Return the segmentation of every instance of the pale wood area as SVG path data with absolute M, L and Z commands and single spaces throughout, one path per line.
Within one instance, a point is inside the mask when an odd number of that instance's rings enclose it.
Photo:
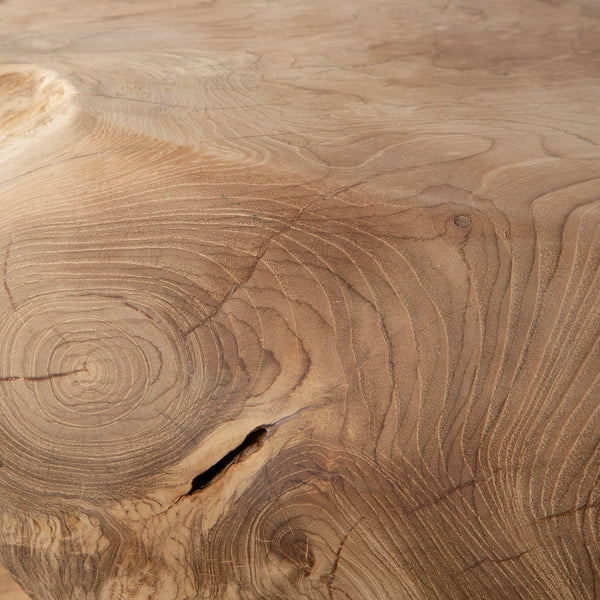
M 0 600 L 28 600 L 29 596 L 21 589 L 8 572 L 4 568 L 0 567 Z
M 516 0 L 108 1 L 6 0 L 0 6 L 0 561 L 37 600 L 579 600 L 600 598 L 600 6 L 597 2 Z

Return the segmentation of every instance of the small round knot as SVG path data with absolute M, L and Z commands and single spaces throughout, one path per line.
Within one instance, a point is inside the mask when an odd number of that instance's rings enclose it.
M 471 224 L 471 219 L 469 216 L 465 215 L 458 215 L 454 217 L 454 224 L 459 227 L 465 228 L 470 226 Z

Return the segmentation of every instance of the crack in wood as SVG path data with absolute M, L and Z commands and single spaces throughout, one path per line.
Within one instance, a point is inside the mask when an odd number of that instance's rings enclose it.
M 8 283 L 8 264 L 10 257 L 10 253 L 13 241 L 11 238 L 7 246 L 5 257 L 3 265 L 3 285 L 9 299 L 10 304 L 15 313 L 18 315 L 18 311 L 16 305 L 13 295 Z
M 268 432 L 268 428 L 263 426 L 256 429 L 249 433 L 243 441 L 235 448 L 229 452 L 209 468 L 198 475 L 193 479 L 190 491 L 185 495 L 189 496 L 206 488 L 214 481 L 221 477 L 227 471 L 229 467 L 253 453 L 260 448 Z
M 89 373 L 86 362 L 82 368 L 64 372 L 52 373 L 48 373 L 44 375 L 36 376 L 0 376 L 0 382 L 24 381 L 29 382 L 38 382 L 75 375 L 81 373 Z
M 494 558 L 486 557 L 482 559 L 477 561 L 473 564 L 462 570 L 459 574 L 463 575 L 476 568 L 482 565 L 487 563 L 500 564 L 516 560 L 529 553 L 532 550 L 530 549 L 521 552 L 515 555 L 502 558 Z
M 315 205 L 322 200 L 320 197 L 317 201 L 313 201 L 308 203 L 300 209 L 298 213 L 282 227 L 271 234 L 266 238 L 250 266 L 246 275 L 239 281 L 234 283 L 229 289 L 224 296 L 200 322 L 194 325 L 183 332 L 183 337 L 187 337 L 196 330 L 205 325 L 216 317 L 226 303 L 236 291 L 248 283 L 252 277 L 258 265 L 266 254 L 272 241 L 277 237 L 288 231 L 300 220 L 306 209 Z
M 328 596 L 329 600 L 333 600 L 334 584 L 341 556 L 342 551 L 350 535 L 356 527 L 363 519 L 365 517 L 360 517 L 348 531 L 344 537 L 341 541 L 336 553 L 334 561 L 328 578 L 327 583 Z

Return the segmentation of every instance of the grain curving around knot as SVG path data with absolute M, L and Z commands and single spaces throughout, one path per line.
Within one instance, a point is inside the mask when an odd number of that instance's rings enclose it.
M 0 4 L 0 522 L 0 597 L 22 598 L 7 573 L 35 600 L 591 600 L 600 596 L 600 12 L 590 0 L 515 0 L 271 2 L 255 0 L 90 2 L 7 0 Z

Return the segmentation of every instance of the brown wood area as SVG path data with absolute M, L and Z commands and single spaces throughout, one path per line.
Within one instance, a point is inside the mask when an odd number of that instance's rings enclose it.
M 596 0 L 293 0 L 127 1 L 4 0 L 0 10 L 0 561 L 33 599 L 41 600 L 576 600 L 600 598 L 600 6 Z M 21 597 L 2 575 L 1 600 Z

